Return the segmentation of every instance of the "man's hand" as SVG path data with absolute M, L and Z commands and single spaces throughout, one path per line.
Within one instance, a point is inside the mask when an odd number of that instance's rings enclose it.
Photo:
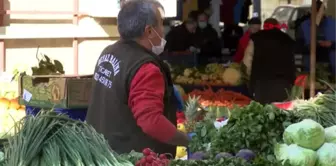
M 168 145 L 169 144 L 177 146 L 188 146 L 189 140 L 188 136 L 186 136 L 188 135 L 180 131 L 176 130 L 176 132 L 174 136 L 171 140 L 168 141 Z
M 318 41 L 319 45 L 322 47 L 326 47 L 327 48 L 331 47 L 332 43 L 331 41 Z

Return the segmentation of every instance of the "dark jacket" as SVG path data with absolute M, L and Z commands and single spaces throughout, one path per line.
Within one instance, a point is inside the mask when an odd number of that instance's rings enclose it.
M 257 80 L 274 80 L 278 79 L 283 80 L 288 80 L 289 82 L 293 82 L 295 78 L 294 46 L 295 45 L 293 40 L 289 36 L 278 29 L 274 29 L 270 30 L 263 30 L 252 35 L 251 38 L 254 44 L 254 52 L 252 65 L 251 72 L 251 76 L 250 80 L 252 84 Z
M 135 120 L 128 104 L 129 87 L 133 77 L 137 71 L 143 64 L 148 63 L 156 64 L 161 70 L 164 76 L 165 83 L 164 106 L 164 114 L 172 123 L 176 125 L 176 113 L 177 107 L 176 99 L 174 95 L 173 85 L 168 67 L 154 54 L 133 41 L 118 41 L 118 42 L 105 48 L 100 57 L 96 66 L 93 85 L 92 98 L 90 102 L 86 120 L 91 125 L 100 133 L 102 133 L 108 141 L 112 149 L 119 153 L 128 153 L 133 150 L 137 151 L 141 151 L 145 148 L 149 148 L 153 149 L 158 153 L 170 153 L 175 154 L 176 150 L 176 146 L 172 146 L 158 141 L 145 134 L 137 124 Z
M 200 48 L 200 55 L 203 56 L 213 57 L 214 56 L 220 56 L 221 54 L 221 45 L 220 40 L 219 40 L 217 31 L 209 24 L 208 25 L 206 28 L 202 29 L 198 27 L 196 30 L 195 35 L 196 48 Z
M 169 52 L 176 52 L 185 51 L 189 50 L 190 47 L 194 45 L 194 39 L 193 41 L 194 36 L 195 35 L 191 33 L 186 29 L 185 24 L 181 24 L 183 25 L 180 25 L 171 29 L 166 36 L 166 40 L 167 42 L 165 46 L 165 50 Z

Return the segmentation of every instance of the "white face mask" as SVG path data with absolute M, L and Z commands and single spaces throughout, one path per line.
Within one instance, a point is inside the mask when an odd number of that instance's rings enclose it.
M 159 36 L 157 32 L 153 29 L 154 31 L 161 40 L 161 42 L 159 46 L 154 46 L 152 42 L 149 40 L 150 44 L 151 42 L 152 48 L 152 52 L 157 55 L 160 55 L 164 50 L 166 42 L 166 40 Z

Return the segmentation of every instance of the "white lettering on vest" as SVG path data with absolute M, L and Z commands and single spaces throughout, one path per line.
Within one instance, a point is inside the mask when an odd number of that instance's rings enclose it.
M 94 72 L 94 80 L 100 83 L 106 87 L 109 88 L 113 87 L 112 86 L 112 81 L 109 79 L 111 79 L 112 71 L 111 71 L 104 67 L 103 66 L 102 64 L 107 62 L 108 63 L 111 65 L 113 72 L 113 76 L 116 76 L 120 71 L 120 60 L 119 60 L 114 56 L 110 54 L 104 54 L 106 55 L 102 55 L 99 59 L 96 68 L 98 68 L 98 70 L 95 74 Z

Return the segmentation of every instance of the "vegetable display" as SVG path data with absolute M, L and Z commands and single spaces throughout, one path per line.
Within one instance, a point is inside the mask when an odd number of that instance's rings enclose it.
M 173 77 L 175 83 L 180 84 L 184 84 L 205 85 L 222 85 L 235 86 L 239 85 L 243 83 L 242 79 L 243 81 L 242 75 L 240 69 L 240 65 L 234 63 L 229 66 L 230 67 L 225 67 L 221 64 L 214 63 L 206 65 L 205 68 L 187 68 L 182 70 L 182 72 L 178 72 L 180 71 L 172 68 L 172 79 Z
M 320 147 L 321 147 L 325 140 L 325 133 L 324 129 L 321 125 L 314 121 L 309 119 L 306 119 L 298 123 L 293 124 L 287 127 L 283 135 L 284 141 L 287 144 L 295 144 L 305 148 L 316 150 Z
M 109 145 L 102 135 L 97 133 L 92 127 L 82 122 L 70 119 L 65 115 L 58 115 L 54 112 L 50 111 L 41 111 L 36 117 L 28 116 L 17 124 L 17 129 L 21 129 L 14 136 L 9 138 L 7 143 L 4 148 L 5 155 L 4 166 L 45 166 L 68 165 L 82 166 L 89 165 L 120 166 L 132 166 L 132 163 L 119 157 L 111 150 Z
M 288 146 L 286 145 L 280 145 L 279 149 L 277 150 L 281 152 L 276 153 L 279 160 L 284 160 L 283 165 L 289 164 L 292 166 L 314 166 L 316 162 L 317 158 L 317 155 L 315 151 L 309 149 L 303 148 L 295 144 L 293 144 Z
M 19 119 L 14 118 L 17 123 L 7 124 L 6 128 L 13 128 L 5 140 L 0 141 L 0 166 L 58 166 L 62 165 L 75 166 L 209 166 L 336 166 L 336 91 L 320 94 L 308 100 L 298 100 L 290 101 L 290 107 L 279 108 L 274 105 L 262 105 L 241 94 L 221 89 L 215 92 L 210 87 L 203 90 L 195 90 L 186 94 L 181 86 L 176 85 L 176 89 L 183 95 L 187 103 L 183 109 L 176 113 L 177 119 L 177 129 L 191 137 L 188 147 L 177 146 L 176 154 L 157 154 L 154 149 L 145 148 L 141 153 L 133 151 L 126 154 L 119 154 L 115 153 L 103 136 L 95 131 L 92 127 L 84 122 L 73 120 L 64 115 L 58 115 L 51 110 L 43 110 L 36 116 L 25 116 L 21 111 Z M 186 83 L 198 84 L 200 79 L 202 84 L 223 84 L 237 85 L 243 81 L 239 72 L 240 66 L 234 64 L 227 68 L 217 64 L 210 64 L 200 73 L 201 69 L 190 69 L 184 70 L 183 77 L 187 77 Z M 8 113 L 7 118 L 12 117 L 12 110 L 24 110 L 14 99 L 0 99 L 0 117 Z M 42 66 L 54 68 L 52 74 L 61 74 L 63 69 L 50 66 L 49 62 L 56 63 L 44 56 Z M 0 131 L 3 127 L 4 122 L 0 121 Z M 0 136 L 5 132 L 0 132 Z M 1 141 L 6 141 L 3 145 Z
M 325 135 L 325 129 L 321 125 L 314 121 L 310 119 L 306 119 L 300 122 L 295 123 L 287 127 L 283 135 L 283 140 L 286 144 L 277 144 L 274 148 L 274 153 L 278 161 L 282 161 L 283 165 L 298 166 L 336 166 L 336 144 L 334 143 L 326 142 Z
M 143 157 L 139 160 L 136 162 L 135 166 L 145 166 L 149 165 L 154 166 L 167 166 L 169 164 L 169 160 L 167 156 L 168 154 L 161 154 L 159 155 L 151 150 L 152 149 L 147 148 L 145 149 L 144 149 L 142 153 L 143 153 Z
M 14 134 L 14 130 L 13 127 L 15 123 L 15 122 L 19 121 L 24 117 L 26 113 L 25 111 L 25 107 L 19 104 L 17 99 L 12 99 L 10 100 L 6 98 L 0 98 L 0 139 L 3 139 L 13 135 Z
M 333 93 L 328 93 L 322 94 L 320 93 L 315 97 L 308 100 L 301 100 L 295 101 L 294 107 L 291 111 L 295 113 L 301 120 L 306 119 L 311 119 L 317 122 L 323 126 L 324 127 L 329 127 L 335 125 L 336 125 L 336 91 L 333 91 Z
M 334 126 L 332 126 L 325 129 L 325 134 L 326 142 L 332 143 L 336 143 L 336 125 Z
M 237 153 L 240 149 L 248 149 L 254 151 L 257 155 L 261 155 L 268 158 L 272 159 L 273 147 L 278 141 L 282 140 L 282 134 L 285 128 L 289 125 L 294 121 L 296 121 L 296 117 L 290 112 L 281 111 L 274 106 L 270 105 L 263 106 L 258 103 L 252 101 L 250 105 L 241 108 L 237 107 L 230 111 L 231 115 L 228 122 L 224 127 L 220 128 L 218 132 L 212 140 L 211 145 L 211 149 L 214 154 L 221 152 Z
M 214 92 L 209 86 L 209 88 L 202 90 L 194 90 L 186 95 L 185 94 L 184 99 L 188 99 L 188 96 L 200 96 L 199 103 L 204 107 L 215 106 L 220 107 L 224 107 L 233 108 L 234 105 L 243 106 L 247 105 L 250 103 L 251 99 L 239 93 L 231 91 L 227 91 L 223 89 L 221 89 L 216 92 Z
M 317 150 L 317 161 L 316 165 L 319 166 L 335 166 L 336 164 L 336 144 L 334 143 L 324 143 L 321 148 Z

